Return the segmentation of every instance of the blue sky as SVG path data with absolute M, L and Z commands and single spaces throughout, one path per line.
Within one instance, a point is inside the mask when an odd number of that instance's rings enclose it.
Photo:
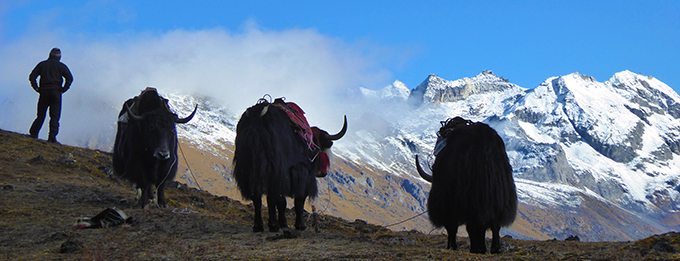
M 0 44 L 7 44 L 42 30 L 60 30 L 64 35 L 65 41 L 123 34 L 163 34 L 173 30 L 199 31 L 219 28 L 237 34 L 251 21 L 264 31 L 279 32 L 294 29 L 311 29 L 321 35 L 345 43 L 375 62 L 373 70 L 386 69 L 392 77 L 362 84 L 369 88 L 379 88 L 395 79 L 401 80 L 410 88 L 414 88 L 431 73 L 450 80 L 474 76 L 487 68 L 523 87 L 533 88 L 549 77 L 577 72 L 593 76 L 599 81 L 606 81 L 616 72 L 627 70 L 656 77 L 678 91 L 680 84 L 680 1 L 378 1 L 194 1 L 190 4 L 186 1 L 103 1 L 17 1 L 0 5 Z
M 50 49 L 56 46 L 62 48 L 62 61 L 70 67 L 76 81 L 64 98 L 62 125 L 73 127 L 63 130 L 73 137 L 85 136 L 95 122 L 109 127 L 123 101 L 150 85 L 166 90 L 211 96 L 235 111 L 241 111 L 267 92 L 275 97 L 284 96 L 308 109 L 309 122 L 326 119 L 333 108 L 325 99 L 354 88 L 379 89 L 399 79 L 412 90 L 432 73 L 449 80 L 475 76 L 487 69 L 525 88 L 534 88 L 550 77 L 579 72 L 604 82 L 618 72 L 626 70 L 655 77 L 680 92 L 680 1 L 326 1 L 154 1 L 108 0 L 79 1 L 14 0 L 0 2 L 0 108 L 10 113 L 0 119 L 0 128 L 25 133 L 34 116 L 37 96 L 29 87 L 27 76 L 36 63 L 46 58 Z

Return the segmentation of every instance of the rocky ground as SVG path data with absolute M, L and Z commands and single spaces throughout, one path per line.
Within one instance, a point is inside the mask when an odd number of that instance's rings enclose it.
M 309 260 L 367 259 L 372 260 L 427 259 L 480 260 L 662 260 L 680 259 L 680 234 L 671 232 L 632 242 L 581 242 L 577 240 L 559 240 L 537 241 L 503 238 L 503 254 L 469 254 L 468 238 L 459 238 L 459 251 L 445 250 L 446 240 L 445 235 L 434 235 L 417 232 L 397 232 L 359 220 L 349 221 L 323 215 L 307 217 L 309 228 L 305 231 L 286 230 L 278 232 L 252 233 L 252 207 L 226 197 L 219 197 L 176 183 L 170 185 L 166 194 L 170 202 L 167 209 L 139 209 L 135 201 L 135 191 L 132 185 L 117 180 L 111 173 L 111 158 L 109 153 L 99 151 L 48 143 L 15 133 L 0 131 L 0 259 L 13 260 L 212 260 L 241 259 L 276 260 L 280 259 Z M 109 208 L 121 209 L 129 218 L 130 224 L 95 229 L 79 228 L 75 224 L 81 218 L 94 216 Z M 295 220 L 289 210 L 289 222 Z

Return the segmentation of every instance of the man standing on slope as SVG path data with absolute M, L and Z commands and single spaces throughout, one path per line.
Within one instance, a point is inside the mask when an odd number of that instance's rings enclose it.
M 49 58 L 37 64 L 29 76 L 30 83 L 33 89 L 40 94 L 37 107 L 37 117 L 33 123 L 29 131 L 30 136 L 34 138 L 38 138 L 38 134 L 42 126 L 45 119 L 48 106 L 50 119 L 49 126 L 49 135 L 48 142 L 57 143 L 56 137 L 59 127 L 59 122 L 61 111 L 61 103 L 62 93 L 66 92 L 70 87 L 73 80 L 72 74 L 69 69 L 64 63 L 60 62 L 61 56 L 61 52 L 59 48 L 53 48 L 50 52 Z M 40 75 L 40 85 L 37 84 L 36 79 Z M 65 82 L 62 88 L 62 83 L 65 78 Z

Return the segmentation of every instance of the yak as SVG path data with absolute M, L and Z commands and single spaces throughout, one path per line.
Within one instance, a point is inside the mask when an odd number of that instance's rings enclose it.
M 345 115 L 342 129 L 339 133 L 332 135 L 316 127 L 309 127 L 303 112 L 295 103 L 285 102 L 280 98 L 271 103 L 263 98 L 255 105 L 246 110 L 237 123 L 233 164 L 233 175 L 243 198 L 252 201 L 255 209 L 253 232 L 264 232 L 261 212 L 262 202 L 262 195 L 267 195 L 267 202 L 269 213 L 268 227 L 270 232 L 276 232 L 281 228 L 288 228 L 285 215 L 286 205 L 286 196 L 294 199 L 294 208 L 296 216 L 295 225 L 296 230 L 305 230 L 306 226 L 302 217 L 306 197 L 313 198 L 317 196 L 317 183 L 316 178 L 325 177 L 329 166 L 330 149 L 334 141 L 343 137 L 347 129 L 347 120 Z
M 474 122 L 456 116 L 442 123 L 435 148 L 435 159 L 431 168 L 432 176 L 421 169 L 417 154 L 415 160 L 417 170 L 421 177 L 432 184 L 428 199 L 428 212 L 430 220 L 436 228 L 444 227 L 448 235 L 447 249 L 457 249 L 456 238 L 458 227 L 465 224 L 469 236 L 471 253 L 486 253 L 485 236 L 486 229 L 491 229 L 492 235 L 491 253 L 500 253 L 500 228 L 509 225 L 514 221 L 517 210 L 517 195 L 512 173 L 513 171 L 508 159 L 503 141 L 496 131 L 484 123 Z
M 154 192 L 152 185 L 156 186 L 157 206 L 165 209 L 167 205 L 164 194 L 164 188 L 166 183 L 174 180 L 177 169 L 177 148 L 178 144 L 175 123 L 184 124 L 193 118 L 197 109 L 197 105 L 189 116 L 185 118 L 179 118 L 175 113 L 171 112 L 168 106 L 168 100 L 159 96 L 155 88 L 146 88 L 140 95 L 126 101 L 120 111 L 117 126 L 117 132 L 113 150 L 113 161 L 114 173 L 118 176 L 136 184 L 137 188 L 141 189 L 140 207 L 147 208 Z

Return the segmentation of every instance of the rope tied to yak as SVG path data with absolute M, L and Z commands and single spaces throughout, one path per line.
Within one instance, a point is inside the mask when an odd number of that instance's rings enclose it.
M 423 211 L 425 212 L 421 212 L 421 213 L 404 220 L 391 224 L 383 226 L 385 227 L 389 227 L 404 223 L 408 221 L 412 220 L 427 213 L 427 211 Z
M 313 156 L 309 157 L 310 162 L 313 162 L 320 153 L 320 148 L 314 141 L 314 133 L 305 116 L 304 117 L 305 112 L 294 102 L 285 102 L 285 97 L 276 98 L 272 103 L 272 98 L 269 94 L 265 94 L 262 98 L 258 99 L 257 104 L 266 104 L 265 108 L 263 108 L 260 114 L 260 117 L 264 116 L 272 105 L 282 109 L 287 115 L 291 122 L 291 125 L 295 131 L 302 139 L 306 144 L 308 148 L 312 153 Z
M 185 156 L 185 154 L 182 149 L 181 143 L 180 143 L 178 139 L 178 146 L 179 148 L 185 163 L 190 173 L 199 189 L 199 190 L 203 191 L 203 190 L 193 172 Z

